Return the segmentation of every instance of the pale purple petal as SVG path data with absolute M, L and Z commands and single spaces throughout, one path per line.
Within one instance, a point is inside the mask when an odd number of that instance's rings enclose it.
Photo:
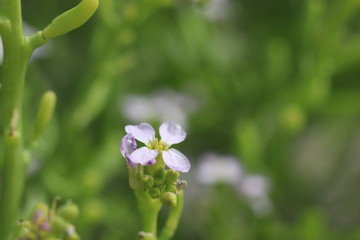
M 131 133 L 134 137 L 136 139 L 146 144 L 147 144 L 155 139 L 155 131 L 151 125 L 147 123 L 142 123 L 138 125 L 128 125 L 124 128 L 127 133 Z
M 129 156 L 132 162 L 137 163 L 143 165 L 148 165 L 148 164 L 153 162 L 153 160 L 157 157 L 158 153 L 158 151 L 156 150 L 152 150 L 144 146 L 136 150 Z
M 130 154 L 136 150 L 137 146 L 135 139 L 132 134 L 126 134 L 121 141 L 120 146 L 120 151 L 124 157 L 125 157 Z
M 165 142 L 170 146 L 170 145 L 182 142 L 186 137 L 186 133 L 182 128 L 181 126 L 173 122 L 165 122 L 160 126 L 159 130 L 161 138 L 161 140 Z
M 134 152 L 137 148 L 136 142 L 135 139 L 132 134 L 128 134 L 126 135 L 125 135 L 120 144 L 120 151 L 121 153 L 127 161 L 127 164 L 131 167 L 136 167 L 137 165 L 138 164 L 130 160 L 130 154 Z
M 163 151 L 162 156 L 165 163 L 168 167 L 176 171 L 183 172 L 187 172 L 189 171 L 191 166 L 189 161 L 186 156 L 182 154 L 182 153 L 175 149 L 171 148 L 166 151 Z

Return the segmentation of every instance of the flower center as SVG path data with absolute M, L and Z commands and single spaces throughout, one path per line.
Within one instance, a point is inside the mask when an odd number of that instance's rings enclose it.
M 160 152 L 165 151 L 169 149 L 169 147 L 164 141 L 160 140 L 157 138 L 155 138 L 155 140 L 150 142 L 147 146 L 149 149 L 154 150 L 158 150 L 158 152 Z

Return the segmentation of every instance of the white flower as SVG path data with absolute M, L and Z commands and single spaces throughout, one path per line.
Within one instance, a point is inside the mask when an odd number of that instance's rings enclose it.
M 234 185 L 238 184 L 240 180 L 243 173 L 243 170 L 238 159 L 232 156 L 220 156 L 212 153 L 208 153 L 201 158 L 200 163 L 198 168 L 197 177 L 200 183 L 207 184 L 211 185 L 220 182 L 228 183 Z
M 162 122 L 173 121 L 179 124 L 184 127 L 186 127 L 189 114 L 190 114 L 196 110 L 197 106 L 193 98 L 185 94 L 178 93 L 168 89 L 164 89 L 157 91 L 150 95 L 139 95 L 131 94 L 127 95 L 122 99 L 121 110 L 123 114 L 128 120 L 136 122 L 151 121 L 158 121 Z
M 174 144 L 182 142 L 186 137 L 186 133 L 181 127 L 181 126 L 173 122 L 165 122 L 160 126 L 159 131 L 161 138 L 159 141 L 155 136 L 155 131 L 151 125 L 147 123 L 142 123 L 138 125 L 128 125 L 125 127 L 125 131 L 133 136 L 137 140 L 147 145 L 137 149 L 131 153 L 128 157 L 131 162 L 143 165 L 148 165 L 152 161 L 160 154 L 161 154 L 164 162 L 168 167 L 176 171 L 183 172 L 188 172 L 191 166 L 189 160 L 182 153 L 175 149 L 170 147 Z

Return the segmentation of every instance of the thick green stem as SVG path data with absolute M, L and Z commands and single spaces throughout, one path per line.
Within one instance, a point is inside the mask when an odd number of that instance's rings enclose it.
M 163 228 L 159 237 L 158 240 L 168 240 L 172 238 L 173 237 L 178 226 L 179 220 L 181 216 L 183 207 L 183 191 L 179 191 L 181 192 L 177 195 L 177 205 L 171 209 L 164 227 Z
M 1 114 L 3 127 L 4 145 L 4 167 L 2 175 L 3 179 L 3 184 L 0 205 L 0 239 L 8 239 L 11 229 L 16 222 L 24 181 L 24 172 L 23 174 L 24 165 L 22 156 L 23 150 L 22 144 L 21 123 L 21 114 L 23 95 L 24 82 L 28 59 L 31 51 L 23 34 L 22 29 L 21 4 L 21 0 L 6 0 L 4 3 L 4 17 L 9 20 L 9 25 L 3 25 L 2 30 L 2 38 L 4 49 L 4 59 L 2 73 L 2 85 L 0 94 L 1 104 Z
M 155 240 L 156 240 L 158 214 L 160 210 L 162 205 L 159 199 L 152 199 L 147 192 L 146 192 L 142 190 L 135 190 L 135 195 L 137 199 L 138 204 L 140 213 L 142 218 L 143 229 L 142 229 L 145 233 L 149 233 L 153 235 L 154 236 L 148 239 Z

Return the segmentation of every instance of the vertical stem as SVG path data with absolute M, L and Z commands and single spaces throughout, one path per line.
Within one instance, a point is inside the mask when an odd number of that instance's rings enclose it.
M 177 205 L 171 209 L 171 210 L 169 214 L 164 227 L 163 228 L 159 237 L 159 240 L 168 240 L 172 238 L 173 237 L 178 226 L 179 221 L 182 213 L 183 205 L 183 191 L 181 190 L 177 196 Z
M 24 178 L 24 174 L 23 170 L 24 166 L 22 156 L 23 150 L 22 143 L 21 122 L 24 81 L 28 59 L 31 51 L 30 51 L 22 30 L 21 4 L 21 0 L 4 0 L 3 16 L 9 21 L 9 25 L 3 29 L 2 36 L 4 51 L 4 59 L 2 73 L 2 86 L 0 94 L 1 106 L 1 114 L 3 127 L 4 145 L 4 167 L 2 175 L 3 179 L 3 184 L 0 205 L 0 239 L 8 239 L 11 228 L 15 225 L 23 189 Z
M 140 212 L 142 219 L 143 229 L 142 229 L 144 232 L 153 234 L 154 238 L 152 239 L 156 240 L 158 214 L 161 208 L 161 203 L 159 199 L 152 199 L 149 195 L 148 193 L 143 190 L 135 190 L 135 195 L 137 199 Z

